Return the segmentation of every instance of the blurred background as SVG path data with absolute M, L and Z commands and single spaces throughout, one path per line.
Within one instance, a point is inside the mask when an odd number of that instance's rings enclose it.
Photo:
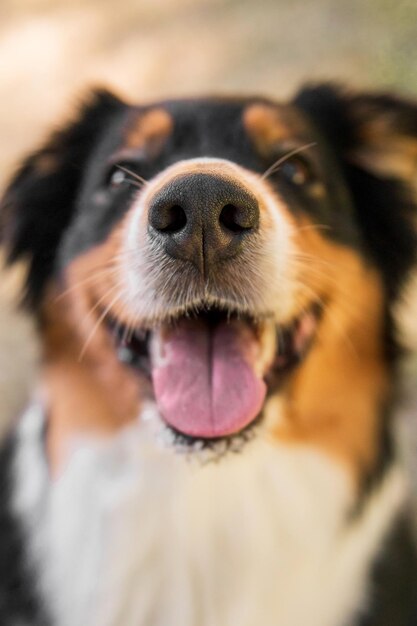
M 145 100 L 167 96 L 213 92 L 257 92 L 278 97 L 290 95 L 301 81 L 316 79 L 333 79 L 359 86 L 396 87 L 417 95 L 417 1 L 410 0 L 0 0 L 0 187 L 21 154 L 37 144 L 49 129 L 71 111 L 79 96 L 92 84 L 105 84 L 135 100 Z
M 417 97 L 417 0 L 46 0 L 0 0 L 0 190 L 24 153 L 38 145 L 48 131 L 70 115 L 85 91 L 92 85 L 103 84 L 136 101 L 172 96 L 211 93 L 257 92 L 275 97 L 288 97 L 303 81 L 330 79 L 361 87 L 393 88 Z M 13 276 L 5 279 L 0 276 L 0 426 L 22 401 L 22 393 L 37 356 L 30 321 L 16 314 L 9 303 L 18 280 Z M 417 307 L 407 309 L 404 326 L 417 347 Z M 411 288 L 408 296 L 413 302 L 416 289 Z M 413 389 L 417 376 L 411 378 Z

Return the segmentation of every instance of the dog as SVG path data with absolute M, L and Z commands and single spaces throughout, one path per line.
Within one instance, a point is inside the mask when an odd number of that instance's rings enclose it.
M 417 560 L 408 508 L 410 491 L 397 449 L 394 418 L 399 386 L 399 365 L 403 354 L 395 312 L 416 259 L 416 197 L 413 177 L 417 150 L 417 103 L 394 95 L 351 91 L 335 84 L 305 85 L 289 103 L 278 103 L 262 97 L 195 98 L 132 106 L 105 90 L 95 90 L 74 119 L 25 160 L 6 190 L 1 206 L 1 236 L 11 264 L 25 260 L 27 270 L 22 302 L 35 318 L 43 352 L 38 381 L 27 407 L 14 424 L 1 452 L 0 623 L 18 626 L 410 626 L 417 623 Z

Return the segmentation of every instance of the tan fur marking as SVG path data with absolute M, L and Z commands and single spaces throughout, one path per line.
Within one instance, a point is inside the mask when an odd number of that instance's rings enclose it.
M 129 127 L 125 137 L 125 149 L 144 150 L 151 156 L 156 156 L 160 151 L 173 128 L 173 121 L 168 112 L 161 108 L 155 108 L 137 116 Z
M 349 156 L 355 162 L 369 170 L 384 176 L 397 176 L 404 179 L 413 184 L 417 168 L 417 141 L 415 136 L 398 131 L 398 118 L 396 112 L 383 112 L 376 110 L 374 105 L 369 102 L 355 103 L 350 115 L 355 119 L 358 137 L 358 148 L 352 151 Z
M 35 163 L 36 173 L 42 176 L 47 176 L 58 170 L 61 165 L 60 160 L 57 155 L 50 153 L 44 153 L 37 156 Z
M 304 304 L 312 299 L 311 289 L 326 303 L 317 337 L 308 357 L 290 379 L 285 395 L 285 420 L 275 427 L 275 436 L 281 440 L 317 445 L 347 462 L 356 478 L 375 463 L 380 429 L 380 409 L 389 396 L 389 381 L 382 351 L 383 341 L 383 288 L 377 271 L 365 266 L 359 256 L 353 251 L 328 241 L 316 229 L 306 230 L 300 228 L 297 242 L 306 257 L 307 263 L 303 283 L 309 286 L 309 293 L 299 297 Z
M 417 142 L 405 137 L 395 137 L 388 139 L 385 137 L 381 136 L 378 138 L 374 138 L 368 143 L 364 143 L 361 149 L 350 154 L 350 159 L 370 171 L 374 171 L 383 176 L 397 176 L 413 183 L 417 169 Z
M 55 285 L 50 287 L 43 313 L 44 379 L 48 394 L 48 447 L 52 470 L 58 472 L 69 453 L 68 447 L 72 437 L 86 434 L 104 437 L 110 435 L 139 415 L 141 402 L 149 392 L 148 383 L 118 360 L 109 332 L 100 317 L 115 293 L 116 281 L 113 259 L 118 250 L 118 231 L 115 231 L 104 244 L 86 253 L 71 263 L 66 272 L 66 286 L 61 290 Z M 101 298 L 101 307 L 95 306 Z M 102 297 L 108 294 L 108 299 Z
M 243 114 L 243 121 L 246 129 L 255 144 L 261 155 L 268 156 L 272 148 L 279 143 L 291 142 L 305 138 L 307 129 L 305 123 L 297 113 L 292 109 L 284 107 L 278 107 L 266 104 L 255 104 L 248 107 Z

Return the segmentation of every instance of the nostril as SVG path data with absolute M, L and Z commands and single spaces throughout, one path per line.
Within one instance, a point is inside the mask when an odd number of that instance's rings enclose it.
M 159 229 L 163 232 L 176 232 L 181 230 L 186 226 L 187 220 L 185 212 L 183 208 L 179 205 L 174 205 L 165 211 L 166 215 L 165 224 Z
M 240 232 L 255 229 L 258 223 L 257 216 L 257 212 L 250 207 L 243 206 L 239 206 L 229 203 L 224 206 L 220 212 L 219 219 L 220 224 L 228 230 L 232 232 Z
M 222 209 L 220 214 L 219 219 L 220 224 L 224 226 L 228 230 L 235 232 L 239 232 L 244 229 L 239 222 L 238 214 L 239 210 L 235 205 L 231 204 L 226 204 Z
M 157 230 L 164 233 L 174 233 L 180 231 L 186 226 L 187 220 L 186 214 L 183 208 L 177 204 L 173 205 L 153 208 L 150 220 L 151 225 Z

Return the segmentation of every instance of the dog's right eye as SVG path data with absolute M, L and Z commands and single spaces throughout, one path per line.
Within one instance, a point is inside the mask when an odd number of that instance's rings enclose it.
M 111 191 L 115 191 L 125 186 L 126 185 L 137 186 L 138 182 L 134 164 L 124 162 L 115 164 L 108 170 L 104 180 L 104 187 Z
M 112 188 L 116 188 L 127 182 L 128 174 L 120 169 L 115 169 L 117 168 L 113 169 L 109 176 L 107 186 L 111 187 Z

